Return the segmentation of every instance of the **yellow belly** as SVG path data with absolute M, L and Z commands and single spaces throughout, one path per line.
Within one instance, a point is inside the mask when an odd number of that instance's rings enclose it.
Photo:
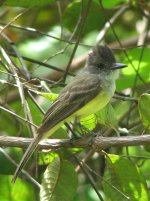
M 114 93 L 115 89 L 115 87 L 112 87 L 111 90 L 106 90 L 108 91 L 103 92 L 98 95 L 92 100 L 80 109 L 64 120 L 60 122 L 49 131 L 45 134 L 45 137 L 47 137 L 53 134 L 59 127 L 63 125 L 64 122 L 70 122 L 75 120 L 73 119 L 79 119 L 85 117 L 89 115 L 97 112 L 104 107 L 105 107 L 112 97 Z
M 104 93 L 105 92 L 101 93 L 98 95 L 92 100 L 79 110 L 74 113 L 73 116 L 75 118 L 82 118 L 89 115 L 93 113 L 95 113 L 107 105 L 107 104 L 110 100 L 112 96 L 113 95 L 106 93 L 108 92 Z

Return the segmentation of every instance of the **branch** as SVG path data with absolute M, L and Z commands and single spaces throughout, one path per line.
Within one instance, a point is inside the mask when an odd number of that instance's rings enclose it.
M 67 139 L 52 139 L 44 140 L 39 143 L 38 148 L 39 150 L 46 149 L 56 150 L 60 148 L 84 148 L 90 146 L 92 146 L 93 149 L 100 150 L 112 147 L 132 146 L 145 145 L 146 145 L 150 144 L 150 135 L 142 135 L 140 136 L 135 136 L 115 137 L 100 137 L 102 136 L 93 137 L 91 141 L 90 140 L 89 136 L 84 137 L 79 139 L 71 139 L 73 140 Z M 14 137 L 4 136 L 0 136 L 0 146 L 10 147 L 14 147 L 27 148 L 33 139 L 33 138 Z

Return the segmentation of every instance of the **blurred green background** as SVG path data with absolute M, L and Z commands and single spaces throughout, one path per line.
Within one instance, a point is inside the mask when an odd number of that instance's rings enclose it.
M 109 126 L 115 121 L 119 126 L 128 130 L 130 135 L 137 136 L 135 135 L 149 134 L 150 116 L 150 100 L 149 96 L 150 78 L 150 62 L 149 58 L 150 52 L 149 44 L 150 38 L 150 2 L 145 0 L 112 0 L 114 1 L 105 0 L 101 1 L 97 0 L 90 1 L 86 0 L 61 1 L 47 0 L 37 1 L 39 0 L 24 0 L 20 1 L 12 0 L 6 0 L 1 3 L 0 12 L 0 44 L 16 67 L 17 72 L 23 85 L 26 99 L 29 107 L 33 122 L 38 126 L 43 118 L 43 113 L 35 102 L 46 111 L 52 102 L 48 99 L 43 97 L 43 92 L 48 93 L 52 92 L 58 94 L 68 81 L 72 79 L 74 75 L 80 72 L 84 66 L 88 53 L 94 45 L 98 43 L 103 45 L 107 44 L 114 52 L 118 61 L 127 64 L 128 68 L 121 70 L 120 76 L 116 83 L 117 85 L 117 92 L 122 92 L 133 100 L 123 101 L 119 99 L 112 99 L 111 103 L 114 109 L 105 119 L 103 126 L 98 124 L 103 122 L 99 120 L 95 131 L 104 131 L 105 136 L 115 136 L 116 132 L 112 130 L 113 126 Z M 150 184 L 149 173 L 150 167 L 149 163 L 150 151 L 149 146 L 140 146 L 136 147 L 112 148 L 105 150 L 109 155 L 105 157 L 99 153 L 95 153 L 88 159 L 87 164 L 93 171 L 88 174 L 92 175 L 95 185 L 97 189 L 105 201 L 118 200 L 128 200 L 128 196 L 133 201 L 148 201 Z M 4 110 L 5 108 L 26 119 L 24 108 L 21 102 L 18 89 L 15 78 L 12 74 L 7 60 L 1 50 L 0 55 L 0 136 L 32 137 L 32 128 L 25 122 Z M 13 185 L 11 183 L 11 178 L 15 168 L 11 161 L 3 153 L 9 154 L 17 163 L 25 151 L 19 148 L 3 147 L 0 151 L 0 201 L 33 200 L 40 200 L 38 188 L 24 176 Z M 78 185 L 76 182 L 72 191 L 72 198 L 67 198 L 67 193 L 60 196 L 59 201 L 67 200 L 95 201 L 99 199 L 87 177 L 81 170 L 76 177 L 73 173 L 72 165 L 68 169 L 68 176 L 62 167 L 62 170 L 67 178 L 72 177 L 76 180 L 78 176 Z M 72 153 L 78 154 L 80 160 L 85 158 L 89 150 L 70 150 L 70 153 L 61 153 L 60 155 L 66 155 L 75 167 L 77 164 L 69 158 Z M 36 168 L 35 160 L 32 159 L 26 168 L 30 174 L 35 176 Z M 69 69 L 65 83 L 63 82 L 64 74 L 72 55 L 73 57 Z M 39 176 L 37 178 L 40 183 L 42 174 L 44 170 L 42 165 L 37 171 Z M 64 130 L 59 130 L 57 137 L 61 134 L 61 138 L 67 137 Z M 67 188 L 60 179 L 60 185 L 63 189 Z M 36 101 L 29 95 L 28 89 Z M 73 55 L 73 50 L 77 46 L 75 54 Z M 17 51 L 21 56 L 16 55 Z M 23 62 L 19 61 L 22 57 Z

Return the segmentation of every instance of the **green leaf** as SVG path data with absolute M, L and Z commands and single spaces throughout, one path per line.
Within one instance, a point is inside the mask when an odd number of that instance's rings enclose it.
M 90 130 L 92 130 L 96 127 L 97 121 L 96 115 L 94 114 L 92 114 L 88 116 L 81 119 L 80 121 L 81 125 L 82 125 Z
M 98 123 L 100 123 L 101 124 L 109 127 L 112 128 L 117 132 L 118 128 L 118 123 L 116 115 L 112 106 L 110 105 L 112 104 L 108 104 L 107 106 L 102 109 L 98 112 L 96 114 Z
M 56 100 L 59 95 L 60 94 L 52 93 L 40 93 L 39 95 L 43 96 L 44 97 L 53 102 Z
M 56 100 L 59 95 L 60 94 L 52 93 L 45 93 L 34 90 L 31 91 L 39 95 L 44 97 L 53 102 Z
M 39 153 L 38 162 L 39 165 L 44 165 L 52 163 L 53 160 L 58 157 L 58 154 L 54 152 L 50 152 L 46 153 L 41 152 Z
M 84 31 L 83 35 L 84 34 L 86 34 L 90 32 L 95 30 L 99 30 L 103 27 L 105 20 L 101 11 L 100 6 L 99 6 L 96 4 L 98 3 L 93 1 L 90 7 L 86 21 Z M 64 21 L 64 26 L 68 28 L 71 32 L 74 30 L 75 26 L 76 25 L 79 18 L 80 13 L 82 8 L 81 9 L 81 5 L 82 5 L 80 0 L 74 0 L 69 4 L 65 10 L 64 14 L 63 23 Z M 87 0 L 84 0 L 83 3 L 83 12 L 86 10 L 87 6 Z
M 102 3 L 105 9 L 106 8 L 112 8 L 117 5 L 122 3 L 126 3 L 129 1 L 125 0 L 112 0 L 114 1 L 107 0 L 103 0 Z
M 31 185 L 28 184 L 22 181 L 18 178 L 15 184 L 12 184 L 11 181 L 12 177 L 10 176 L 4 176 L 0 175 L 0 200 L 2 201 L 6 201 L 10 200 L 13 201 L 17 201 L 19 200 L 24 201 L 35 200 L 34 191 L 34 190 Z
M 41 7 L 46 5 L 50 5 L 48 4 L 55 2 L 55 0 L 31 0 L 33 1 L 29 0 L 20 0 L 22 1 L 14 0 L 6 0 L 5 3 L 6 5 L 20 7 L 34 7 L 36 6 Z
M 145 126 L 150 126 L 150 94 L 143 94 L 140 96 L 139 103 L 139 110 L 140 116 Z
M 127 58 L 122 62 L 126 64 L 129 67 L 122 69 L 122 76 L 119 77 L 121 78 L 116 81 L 117 85 L 117 90 L 122 90 L 128 88 L 132 88 L 134 85 L 135 79 L 137 75 L 136 71 L 134 69 L 135 68 L 138 72 L 142 78 L 145 82 L 150 82 L 150 78 L 149 63 L 150 48 L 144 48 L 144 51 L 141 49 L 143 48 L 136 48 L 132 49 L 129 49 L 127 52 L 129 58 L 133 65 L 134 65 L 134 68 L 132 66 L 128 60 Z M 143 83 L 139 77 L 137 77 L 137 79 L 136 86 L 141 85 L 143 85 Z M 140 57 L 141 59 L 139 70 L 138 67 L 139 63 L 140 59 Z M 141 53 L 142 55 L 142 59 L 141 57 Z M 142 54 L 142 51 L 144 52 Z
M 77 176 L 73 167 L 72 164 L 67 161 L 63 161 L 58 157 L 48 166 L 45 172 L 43 177 L 41 189 L 40 194 L 41 201 L 70 201 L 72 200 L 77 188 Z
M 128 159 L 127 158 L 123 158 L 117 155 L 111 155 L 110 153 L 106 159 L 107 165 L 107 171 L 108 169 L 107 175 L 104 176 L 110 179 L 106 181 L 109 182 L 104 184 L 104 189 L 106 194 L 109 198 L 113 198 L 113 200 L 120 200 L 125 201 L 129 200 L 134 201 L 148 201 L 149 199 L 148 191 L 145 179 L 141 173 L 139 168 L 136 167 L 135 164 Z M 108 183 L 111 184 L 109 186 Z

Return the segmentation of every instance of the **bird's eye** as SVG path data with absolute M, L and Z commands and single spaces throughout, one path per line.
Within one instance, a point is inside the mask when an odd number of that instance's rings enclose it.
M 96 66 L 96 67 L 101 69 L 105 68 L 105 64 L 101 63 L 98 63 Z

